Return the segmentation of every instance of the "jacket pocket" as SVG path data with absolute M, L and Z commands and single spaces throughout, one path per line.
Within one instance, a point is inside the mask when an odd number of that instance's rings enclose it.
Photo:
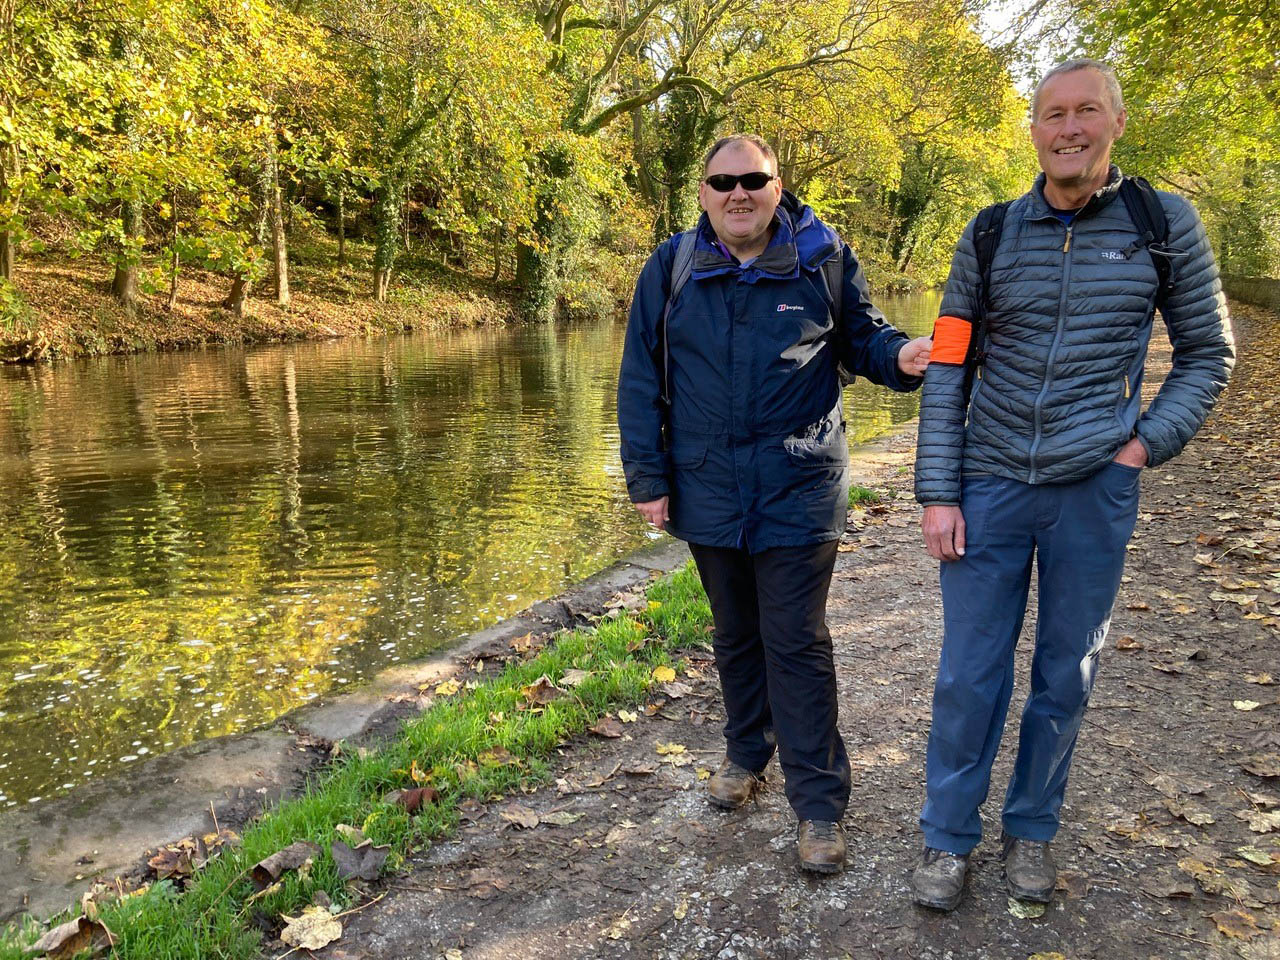
M 845 422 L 836 422 L 831 416 L 826 418 L 784 438 L 782 445 L 791 463 L 799 467 L 829 468 L 835 466 L 842 466 L 847 461 L 848 453 Z
M 691 469 L 699 467 L 704 463 L 707 455 L 707 445 L 705 441 L 697 440 L 678 440 L 673 443 L 670 455 L 673 466 L 683 469 Z

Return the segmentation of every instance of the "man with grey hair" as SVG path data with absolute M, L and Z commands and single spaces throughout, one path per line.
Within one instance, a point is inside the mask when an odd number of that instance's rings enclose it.
M 1128 120 L 1113 69 L 1097 61 L 1077 59 L 1050 70 L 1034 93 L 1031 136 L 1043 172 L 1027 195 L 980 212 L 958 243 L 940 311 L 922 399 L 916 467 L 916 497 L 924 505 L 922 528 L 928 552 L 940 561 L 944 629 L 926 763 L 926 798 L 920 818 L 926 850 L 911 879 L 918 904 L 950 910 L 961 900 L 970 853 L 982 837 L 980 807 L 985 800 L 1013 688 L 1015 646 L 1022 628 L 1033 563 L 1038 567 L 1038 606 L 1029 695 L 1022 715 L 1018 751 L 1001 818 L 1004 872 L 1011 895 L 1023 899 L 1048 902 L 1057 876 L 1048 847 L 1059 826 L 1068 773 L 1137 517 L 1141 473 L 1176 456 L 1199 428 L 1228 378 L 1234 357 L 1226 307 L 1213 255 L 1200 220 L 1186 200 L 1119 173 L 1109 157 Z M 1141 391 L 1148 338 L 1158 308 L 1173 344 L 1173 366 L 1150 406 L 1142 410 Z
M 848 454 L 839 370 L 903 391 L 917 387 L 928 360 L 929 338 L 907 339 L 871 304 L 862 270 L 848 245 L 783 187 L 772 148 L 756 136 L 737 135 L 717 141 L 707 155 L 698 196 L 704 213 L 694 228 L 659 245 L 637 280 L 617 388 L 621 454 L 631 501 L 648 522 L 688 542 L 710 602 L 715 626 L 713 647 L 724 698 L 726 757 L 707 785 L 711 803 L 730 810 L 750 801 L 776 749 L 788 799 L 799 820 L 796 849 L 803 870 L 836 873 L 845 865 L 846 843 L 841 824 L 850 793 L 850 764 L 837 727 L 836 675 L 824 608 L 848 508 Z

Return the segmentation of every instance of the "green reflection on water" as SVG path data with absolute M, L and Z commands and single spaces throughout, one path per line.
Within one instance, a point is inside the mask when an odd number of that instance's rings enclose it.
M 627 501 L 618 463 L 614 399 L 622 326 L 480 330 L 443 337 L 325 343 L 105 360 L 3 371 L 0 375 L 0 807 L 47 796 L 179 745 L 256 726 L 316 696 L 365 678 L 391 662 L 419 656 L 589 575 L 646 541 L 647 533 Z M 860 442 L 914 415 L 916 399 L 859 383 L 848 392 L 850 438 Z M 936 313 L 936 296 L 891 302 L 889 319 L 912 332 L 927 332 Z

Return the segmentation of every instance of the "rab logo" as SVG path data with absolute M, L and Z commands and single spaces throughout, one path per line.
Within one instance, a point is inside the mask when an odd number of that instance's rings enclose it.
M 777 312 L 798 311 L 804 310 L 804 305 L 793 305 L 781 303 L 777 307 Z
M 1122 250 L 1105 250 L 1101 252 L 1101 257 L 1104 259 L 1119 261 L 1127 260 L 1128 258 Z

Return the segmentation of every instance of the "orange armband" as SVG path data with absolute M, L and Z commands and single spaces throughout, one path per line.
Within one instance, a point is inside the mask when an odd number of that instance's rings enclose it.
M 937 318 L 934 330 L 931 363 L 963 365 L 966 359 L 972 335 L 972 324 L 968 321 L 957 317 L 944 315 Z

